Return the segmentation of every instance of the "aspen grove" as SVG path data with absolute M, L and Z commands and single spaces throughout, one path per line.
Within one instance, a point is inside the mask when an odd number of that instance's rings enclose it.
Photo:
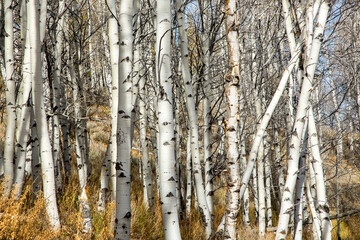
M 360 232 L 360 68 L 360 2 L 341 0 L 105 0 L 1 0 L 0 5 L 0 239 L 286 239 L 360 239 Z

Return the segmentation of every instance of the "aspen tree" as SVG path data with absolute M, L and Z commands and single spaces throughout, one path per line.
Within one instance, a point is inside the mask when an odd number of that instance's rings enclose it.
M 13 163 L 15 144 L 16 114 L 15 85 L 14 72 L 14 35 L 13 24 L 14 20 L 13 15 L 13 0 L 4 0 L 4 31 L 6 32 L 4 41 L 5 75 L 5 84 L 6 88 L 5 92 L 6 98 L 6 103 L 7 121 L 5 138 L 4 149 L 4 176 L 5 180 L 4 189 L 4 195 L 5 197 L 9 196 L 11 189 L 13 181 L 14 175 L 14 170 Z
M 130 177 L 131 148 L 132 128 L 131 113 L 133 109 L 132 104 L 132 63 L 133 57 L 132 53 L 133 49 L 133 32 L 132 28 L 133 8 L 133 1 L 131 0 L 121 1 L 119 12 L 119 21 L 121 25 L 119 33 L 119 93 L 118 91 L 119 97 L 117 131 L 117 150 L 118 156 L 116 164 L 116 203 L 115 226 L 115 239 L 130 239 L 130 222 L 131 218 L 130 199 Z
M 15 186 L 15 194 L 16 198 L 20 198 L 24 182 L 25 166 L 26 161 L 27 145 L 30 135 L 30 121 L 31 107 L 30 103 L 31 87 L 32 83 L 31 82 L 30 49 L 30 36 L 29 29 L 26 23 L 25 29 L 26 33 L 25 41 L 24 58 L 22 66 L 22 74 L 23 78 L 22 83 L 22 92 L 23 93 L 19 94 L 21 110 L 19 115 L 19 119 L 20 123 L 18 126 L 16 134 L 17 142 L 15 151 L 16 165 L 16 169 L 14 182 Z M 23 17 L 27 17 L 25 13 Z
M 192 83 L 191 78 L 189 67 L 188 52 L 188 42 L 184 24 L 184 10 L 182 0 L 176 0 L 178 17 L 177 20 L 179 25 L 179 29 L 181 44 L 181 52 L 182 74 L 183 78 L 186 97 L 186 104 L 188 112 L 189 118 L 189 123 L 191 138 L 191 143 L 192 165 L 193 172 L 195 183 L 195 188 L 198 201 L 198 205 L 200 213 L 201 214 L 206 233 L 206 238 L 209 238 L 212 232 L 211 216 L 207 202 L 205 192 L 205 186 L 203 181 L 201 165 L 200 161 L 199 144 L 199 133 L 197 121 L 197 116 L 195 106 L 194 95 L 192 87 Z
M 111 143 L 112 143 L 110 151 L 111 155 L 111 164 L 110 169 L 111 175 L 110 174 L 111 190 L 111 200 L 114 201 L 116 200 L 116 169 L 115 169 L 117 158 L 117 132 L 119 93 L 119 37 L 117 19 L 116 4 L 116 0 L 107 0 L 107 4 L 109 8 L 110 12 L 110 17 L 108 21 L 108 28 L 110 56 L 111 66 L 111 74 L 112 78 L 111 89 Z
M 39 14 L 37 8 L 37 0 L 29 0 L 27 8 L 28 14 L 28 23 L 30 27 L 30 44 L 32 84 L 32 98 L 34 102 L 33 106 L 40 146 L 41 165 L 43 180 L 43 186 L 44 198 L 46 201 L 45 205 L 51 226 L 54 230 L 58 230 L 60 227 L 60 222 L 56 200 L 55 181 L 53 160 L 50 142 L 50 138 L 47 126 L 46 115 L 44 107 L 43 92 L 43 86 L 41 74 L 41 68 L 42 64 L 41 59 L 40 32 L 40 27 Z
M 300 139 L 304 126 L 304 121 L 301 120 L 306 118 L 307 110 L 309 106 L 309 98 L 312 86 L 312 82 L 319 55 L 320 48 L 329 8 L 329 4 L 328 1 L 324 1 L 321 5 L 317 22 L 311 46 L 307 45 L 308 49 L 311 47 L 309 59 L 305 62 L 306 66 L 305 69 L 306 71 L 299 98 L 299 103 L 297 109 L 293 131 L 290 142 L 290 153 L 288 158 L 289 162 L 287 177 L 284 189 L 282 200 L 278 226 L 276 239 L 285 239 L 288 230 L 289 214 L 292 209 L 294 186 L 295 188 L 297 174 L 300 151 Z M 312 37 L 312 34 L 307 37 Z
M 63 38 L 64 18 L 63 14 L 65 9 L 65 1 L 61 0 L 59 2 L 58 14 L 59 18 L 55 33 L 56 35 L 56 40 L 54 52 L 55 56 L 55 67 L 52 86 L 53 88 L 53 97 L 52 102 L 54 114 L 53 119 L 53 155 L 55 168 L 56 184 L 57 189 L 62 189 L 61 172 L 60 151 L 61 153 L 60 144 L 60 129 L 61 125 L 60 118 L 60 111 L 63 107 L 60 101 L 63 96 L 61 96 L 61 74 L 62 62 Z
M 177 211 L 176 178 L 174 147 L 175 142 L 173 116 L 172 76 L 170 63 L 171 45 L 171 23 L 172 19 L 171 14 L 171 6 L 170 1 L 164 0 L 159 0 L 157 3 L 157 11 L 156 26 L 157 30 L 156 35 L 156 73 L 159 86 L 158 99 L 158 112 L 159 142 L 158 146 L 159 158 L 160 192 L 160 198 L 162 215 L 165 235 L 165 239 L 181 239 L 178 215 Z
M 152 182 L 152 177 L 151 164 L 148 151 L 147 131 L 148 123 L 148 117 L 146 109 L 147 91 L 145 83 L 146 76 L 145 78 L 143 68 L 144 67 L 140 66 L 139 72 L 140 78 L 139 87 L 140 101 L 139 99 L 140 119 L 140 138 L 142 153 L 142 165 L 144 196 L 144 201 L 147 208 L 153 207 L 155 205 L 154 198 L 154 194 Z M 140 65 L 140 59 L 138 64 Z
M 111 158 L 110 151 L 112 142 L 109 140 L 107 147 L 107 148 L 104 159 L 102 164 L 100 178 L 100 188 L 98 202 L 97 207 L 98 211 L 104 211 L 107 201 L 108 197 L 109 183 L 110 170 Z
M 226 132 L 227 144 L 227 169 L 228 173 L 227 180 L 227 194 L 225 224 L 225 237 L 232 239 L 236 239 L 236 224 L 239 211 L 240 201 L 239 193 L 240 187 L 240 177 L 238 144 L 239 143 L 238 134 L 239 108 L 239 85 L 241 84 L 240 73 L 240 51 L 238 39 L 238 27 L 236 9 L 236 0 L 230 0 L 226 2 L 225 10 L 226 8 L 226 32 L 229 54 L 229 63 L 230 71 L 227 75 L 225 81 L 226 82 L 225 91 L 227 106 Z
M 203 21 L 203 32 L 202 36 L 203 48 L 203 62 L 205 71 L 204 76 L 204 93 L 203 108 L 204 130 L 203 134 L 204 148 L 205 175 L 205 183 L 206 199 L 209 209 L 211 216 L 214 212 L 213 194 L 213 178 L 212 169 L 213 165 L 212 160 L 211 125 L 212 118 L 211 111 L 211 101 L 210 94 L 211 96 L 210 63 L 210 58 L 211 54 L 210 49 L 210 24 L 211 18 L 210 14 L 211 6 L 210 1 L 206 0 L 207 1 L 203 1 L 202 11 Z

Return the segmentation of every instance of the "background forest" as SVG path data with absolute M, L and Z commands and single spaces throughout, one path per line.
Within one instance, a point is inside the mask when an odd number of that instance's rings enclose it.
M 0 0 L 0 239 L 291 239 L 360 239 L 360 136 L 360 5 L 359 1 L 331 0 L 226 0 L 117 0 Z

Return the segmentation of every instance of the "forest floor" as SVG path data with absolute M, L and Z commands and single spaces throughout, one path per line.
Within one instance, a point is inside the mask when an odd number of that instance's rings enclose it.
M 97 211 L 97 204 L 99 189 L 99 181 L 101 165 L 104 157 L 109 136 L 110 126 L 108 117 L 109 113 L 107 108 L 98 108 L 92 113 L 96 120 L 88 120 L 88 128 L 90 139 L 90 147 L 91 175 L 88 182 L 87 191 L 90 203 L 93 225 L 92 233 L 83 233 L 81 215 L 79 209 L 79 186 L 74 155 L 73 157 L 71 178 L 63 187 L 63 192 L 59 192 L 57 196 L 62 227 L 59 232 L 52 232 L 47 221 L 44 200 L 39 193 L 40 198 L 35 198 L 31 186 L 31 178 L 27 178 L 27 183 L 22 196 L 20 200 L 0 198 L 0 239 L 111 239 L 113 235 L 111 222 L 114 209 L 114 203 L 107 204 L 106 211 L 102 212 Z M 138 161 L 140 157 L 137 144 L 134 144 L 132 168 L 131 199 L 132 218 L 131 223 L 131 239 L 164 239 L 160 207 L 158 201 L 155 209 L 147 210 L 143 203 L 143 193 L 141 179 L 139 175 Z M 348 162 L 343 162 L 341 166 L 344 174 L 341 178 L 341 198 L 342 212 L 346 212 L 351 209 L 360 209 L 360 179 L 359 174 Z M 204 239 L 204 233 L 199 212 L 193 207 L 189 217 L 183 216 L 180 222 L 182 239 Z M 342 219 L 341 226 L 341 234 L 343 239 L 360 239 L 360 229 L 359 214 Z M 251 226 L 244 228 L 242 222 L 243 217 L 239 216 L 239 235 L 241 239 L 257 239 L 257 228 L 254 223 L 255 217 L 253 203 L 250 207 Z M 225 188 L 221 188 L 215 192 L 214 199 L 215 206 L 214 217 L 214 226 L 217 227 L 225 210 Z M 331 215 L 335 215 L 335 179 L 331 179 L 328 185 L 328 194 L 331 210 Z M 0 129 L 0 149 L 3 149 L 5 130 L 5 117 L 1 116 Z M 334 171 L 333 164 L 334 157 L 328 156 L 329 163 L 324 170 L 327 178 L 331 177 Z M 311 230 L 308 224 L 304 229 L 305 239 L 310 239 Z M 336 220 L 332 220 L 333 226 L 332 237 L 336 239 Z M 274 239 L 274 232 L 268 232 L 265 239 Z M 274 214 L 273 221 L 276 227 L 278 217 Z M 273 213 L 279 205 L 273 202 Z M 346 168 L 351 168 L 352 173 Z

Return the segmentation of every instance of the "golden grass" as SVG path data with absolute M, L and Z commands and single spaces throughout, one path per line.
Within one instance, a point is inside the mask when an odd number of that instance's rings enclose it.
M 57 196 L 61 223 L 63 227 L 57 232 L 52 232 L 47 219 L 44 202 L 41 193 L 36 200 L 31 187 L 31 179 L 27 181 L 21 199 L 16 201 L 14 198 L 4 199 L 0 197 L 0 239 L 113 239 L 112 220 L 115 207 L 113 203 L 108 203 L 105 212 L 99 212 L 96 205 L 98 196 L 100 171 L 103 158 L 105 154 L 110 128 L 108 122 L 96 121 L 88 121 L 88 128 L 90 139 L 90 151 L 89 155 L 91 163 L 92 174 L 88 181 L 87 192 L 91 210 L 93 225 L 92 233 L 82 233 L 82 220 L 79 208 L 79 187 L 74 154 L 72 165 L 73 169 L 69 183 L 63 186 L 63 192 Z M 141 154 L 138 150 L 133 150 L 132 177 L 131 189 L 132 193 L 131 200 L 132 217 L 131 222 L 131 239 L 164 239 L 160 206 L 156 195 L 157 204 L 154 209 L 146 209 L 143 203 L 143 191 L 138 168 L 138 160 Z M 193 207 L 189 216 L 180 220 L 182 239 L 205 239 L 204 231 L 199 212 Z M 241 213 L 238 220 L 239 239 L 258 239 L 257 227 L 254 223 L 255 218 L 253 200 L 250 200 L 250 210 L 251 226 L 247 227 L 243 226 Z M 341 224 L 342 239 L 359 239 L 360 233 L 360 223 L 356 217 L 349 217 Z M 225 210 L 225 187 L 215 191 L 214 199 L 215 205 L 214 228 L 217 227 Z M 4 123 L 0 123 L 0 148 L 3 144 L 5 127 Z M 311 228 L 309 225 L 304 232 L 304 239 L 311 239 Z M 107 114 L 107 109 L 105 108 L 93 113 L 98 117 Z M 267 232 L 265 239 L 274 239 L 275 233 Z M 273 222 L 276 227 L 278 217 L 273 210 Z M 336 228 L 332 232 L 334 239 L 336 236 Z M 194 204 L 194 197 L 191 202 Z

